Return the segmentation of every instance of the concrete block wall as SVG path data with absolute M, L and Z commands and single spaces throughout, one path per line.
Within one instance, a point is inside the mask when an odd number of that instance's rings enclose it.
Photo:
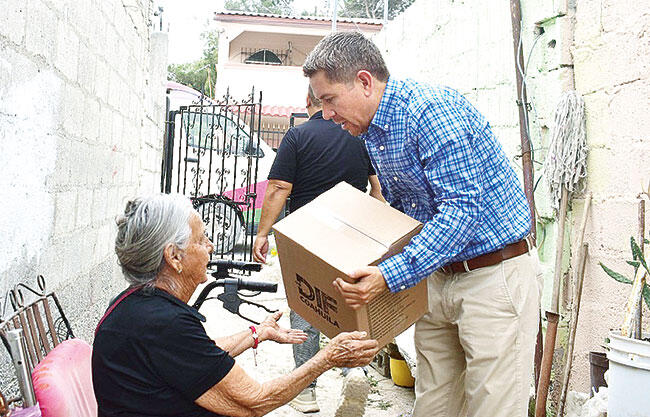
M 5 238 L 5 248 L 0 255 L 0 298 L 19 281 L 35 285 L 36 274 L 44 274 L 49 289 L 56 290 L 78 336 L 90 341 L 94 326 L 112 296 L 125 286 L 113 253 L 114 216 L 122 210 L 126 199 L 140 193 L 159 191 L 161 154 L 164 124 L 166 61 L 166 34 L 152 33 L 151 17 L 152 0 L 138 0 L 127 3 L 116 0 L 0 0 L 0 37 L 0 234 Z
M 593 202 L 584 240 L 590 244 L 586 270 L 581 312 L 576 341 L 572 388 L 584 391 L 589 390 L 589 373 L 588 352 L 592 350 L 602 351 L 601 345 L 610 329 L 621 328 L 624 306 L 631 286 L 618 283 L 606 275 L 599 265 L 599 261 L 617 271 L 631 277 L 631 268 L 624 261 L 631 259 L 629 237 L 637 235 L 637 195 L 650 183 L 650 117 L 647 110 L 650 106 L 650 4 L 645 1 L 619 2 L 609 0 L 580 0 L 577 4 L 573 52 L 576 89 L 585 99 L 587 138 L 589 147 L 587 189 L 593 193 Z M 646 309 L 643 322 L 647 323 L 650 316 Z M 646 215 L 646 225 L 650 220 L 650 216 Z
M 507 2 L 500 5 L 487 1 L 460 2 L 449 0 L 417 0 L 405 12 L 389 22 L 385 30 L 374 36 L 374 40 L 383 52 L 392 75 L 401 78 L 407 77 L 433 84 L 450 86 L 463 94 L 488 118 L 493 129 L 501 141 L 515 166 L 520 166 L 520 160 L 514 158 L 520 151 L 520 144 L 516 98 L 514 56 L 509 7 Z

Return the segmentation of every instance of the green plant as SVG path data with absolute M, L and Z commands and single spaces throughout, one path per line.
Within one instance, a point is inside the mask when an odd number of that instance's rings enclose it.
M 630 243 L 632 256 L 632 260 L 627 260 L 626 263 L 633 267 L 634 272 L 632 279 L 630 279 L 623 275 L 610 269 L 601 262 L 598 263 L 604 271 L 611 277 L 617 281 L 626 284 L 632 284 L 636 279 L 641 267 L 644 267 L 642 273 L 646 274 L 646 277 L 650 275 L 650 270 L 645 259 L 643 252 L 633 237 L 630 237 Z M 650 308 L 650 286 L 646 283 L 643 288 L 642 293 L 644 301 L 647 307 Z M 645 244 L 650 244 L 650 241 L 643 239 Z

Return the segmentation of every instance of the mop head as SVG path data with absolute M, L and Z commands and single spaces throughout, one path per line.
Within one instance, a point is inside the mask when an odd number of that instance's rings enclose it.
M 584 102 L 581 96 L 572 90 L 562 94 L 555 113 L 551 139 L 544 167 L 545 176 L 548 184 L 554 210 L 558 211 L 563 186 L 568 190 L 569 196 L 573 193 L 580 191 L 584 185 L 581 180 L 586 176 L 586 162 L 587 152 L 585 128 Z

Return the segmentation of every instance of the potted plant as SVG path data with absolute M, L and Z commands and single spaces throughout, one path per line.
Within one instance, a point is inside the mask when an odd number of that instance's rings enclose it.
M 650 288 L 645 280 L 650 276 L 650 271 L 642 249 L 644 244 L 650 244 L 648 240 L 642 237 L 639 245 L 632 236 L 630 240 L 632 260 L 626 261 L 634 270 L 632 280 L 600 263 L 600 265 L 607 274 L 617 281 L 632 285 L 632 290 L 627 300 L 623 324 L 620 332 L 610 332 L 608 346 L 609 371 L 608 384 L 609 388 L 608 415 L 620 417 L 647 415 L 650 409 L 650 397 L 647 390 L 650 385 L 650 339 L 648 334 L 643 334 L 641 324 L 642 300 L 650 309 Z M 642 203 L 639 212 L 644 214 Z

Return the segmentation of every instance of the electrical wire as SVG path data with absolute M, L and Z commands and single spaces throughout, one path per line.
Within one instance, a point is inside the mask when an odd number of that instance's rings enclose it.
M 529 93 L 526 89 L 527 85 L 527 76 L 530 62 L 532 55 L 539 40 L 543 35 L 543 33 L 538 34 L 534 39 L 533 43 L 529 51 L 524 68 L 522 70 L 519 57 L 523 55 L 523 48 L 522 25 L 521 20 L 517 50 L 517 54 L 515 60 L 517 70 L 522 78 L 522 85 L 519 94 L 523 101 L 525 91 L 527 92 L 526 102 L 522 101 L 521 105 L 526 107 L 524 110 L 524 128 L 527 135 L 530 148 L 531 160 L 534 163 L 541 165 L 543 164 L 535 159 L 535 150 L 534 143 L 530 134 L 530 121 L 527 107 L 529 104 L 534 116 L 534 120 L 537 121 L 538 117 L 534 103 L 534 102 Z M 535 192 L 541 178 L 541 174 L 540 177 L 536 180 L 532 191 Z M 541 129 L 538 122 L 537 125 L 539 138 L 541 141 Z M 533 177 L 534 175 L 534 168 L 533 170 Z

